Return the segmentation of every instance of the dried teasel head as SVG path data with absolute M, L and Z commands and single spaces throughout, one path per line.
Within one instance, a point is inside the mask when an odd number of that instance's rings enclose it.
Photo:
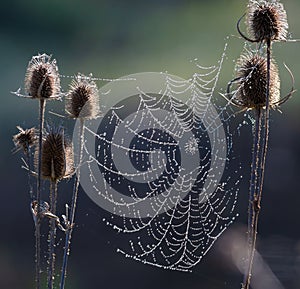
M 266 103 L 267 79 L 267 62 L 265 58 L 257 54 L 248 53 L 242 55 L 237 64 L 237 75 L 238 87 L 234 98 L 235 104 L 241 107 L 249 109 L 257 109 L 265 107 Z M 271 108 L 276 108 L 280 101 L 280 81 L 277 67 L 273 60 L 271 60 L 270 67 L 270 72 L 269 101 Z
M 29 129 L 25 129 L 25 130 L 19 126 L 17 126 L 17 128 L 19 131 L 19 133 L 13 136 L 13 141 L 15 145 L 15 151 L 23 150 L 24 153 L 27 154 L 29 150 L 29 148 L 34 146 L 35 145 L 37 140 L 36 133 L 36 129 L 33 127 Z
M 250 0 L 248 6 L 247 24 L 249 32 L 255 40 L 252 42 L 261 42 L 269 40 L 272 41 L 285 41 L 287 37 L 288 31 L 287 13 L 286 12 L 283 5 L 277 0 L 267 1 L 257 0 L 259 1 Z
M 52 181 L 58 181 L 62 179 L 71 177 L 74 172 L 74 164 L 73 147 L 71 142 L 65 138 L 64 131 L 62 127 L 56 129 L 51 127 L 46 134 L 43 139 L 42 145 L 41 168 L 42 177 L 45 179 L 48 179 Z M 36 167 L 38 163 L 38 151 L 36 151 L 35 159 L 36 161 Z
M 75 76 L 74 80 L 70 83 L 69 90 L 66 96 L 66 111 L 68 115 L 72 118 L 91 119 L 98 118 L 100 110 L 99 107 L 99 92 L 96 83 L 91 79 L 91 75 L 87 77 L 80 73 Z
M 26 73 L 25 82 L 25 90 L 29 98 L 38 99 L 46 99 L 44 100 L 56 99 L 60 97 L 60 81 L 57 64 L 55 59 L 52 60 L 51 57 L 46 54 L 39 55 L 32 57 L 28 65 Z

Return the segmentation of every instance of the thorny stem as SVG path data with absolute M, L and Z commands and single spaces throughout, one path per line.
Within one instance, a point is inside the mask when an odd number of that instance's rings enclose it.
M 63 261 L 61 276 L 60 289 L 64 289 L 67 268 L 68 258 L 70 254 L 70 248 L 72 232 L 74 227 L 74 223 L 76 206 L 77 200 L 80 181 L 80 174 L 82 159 L 83 152 L 84 138 L 84 121 L 81 117 L 80 121 L 79 138 L 79 160 L 77 172 L 76 177 L 75 184 L 73 192 L 72 201 L 70 212 L 69 227 L 66 232 L 65 244 L 64 248 Z
M 262 132 L 261 128 L 262 122 L 262 113 L 259 107 L 255 112 L 255 125 L 253 133 L 253 139 L 252 162 L 251 167 L 250 190 L 249 194 L 248 215 L 248 266 L 244 276 L 244 288 L 248 288 L 246 284 L 250 284 L 251 274 L 253 264 L 253 260 L 255 245 L 255 237 L 256 239 L 255 233 L 253 230 L 253 222 L 256 208 L 254 207 L 255 201 L 257 197 L 257 193 L 256 193 L 259 182 L 260 172 L 260 156 Z
M 270 73 L 271 51 L 271 41 L 269 38 L 267 41 L 267 76 L 266 99 L 266 105 L 264 117 L 264 129 L 262 135 L 262 146 L 261 151 L 259 156 L 259 150 L 257 151 L 258 169 L 257 167 L 259 173 L 258 177 L 258 181 L 255 185 L 255 192 L 254 197 L 251 205 L 249 202 L 249 206 L 252 205 L 253 215 L 251 219 L 250 238 L 250 253 L 248 262 L 248 266 L 246 278 L 245 277 L 243 288 L 248 289 L 250 288 L 250 283 L 255 252 L 257 236 L 259 215 L 261 207 L 262 192 L 263 188 L 264 176 L 266 160 L 267 150 L 268 148 L 269 130 L 270 100 L 269 101 L 270 89 Z
M 267 82 L 266 103 L 265 117 L 264 128 L 265 126 L 263 141 L 263 147 L 261 159 L 262 159 L 261 174 L 260 179 L 259 177 L 260 182 L 258 188 L 258 193 L 257 191 L 259 204 L 260 204 L 262 196 L 263 185 L 264 179 L 264 175 L 266 159 L 267 151 L 268 147 L 269 133 L 269 128 L 270 108 L 270 102 L 269 98 L 270 90 L 270 77 L 271 47 L 271 42 L 269 39 L 267 42 Z
M 48 289 L 52 289 L 53 287 L 55 272 L 55 249 L 56 229 L 56 220 L 52 218 L 53 219 L 50 219 L 49 243 L 48 270 L 48 276 L 47 281 L 48 285 Z M 50 183 L 50 209 L 52 214 L 56 215 L 57 190 L 57 181 L 55 180 L 51 180 Z
M 41 210 L 40 206 L 41 200 L 41 168 L 42 146 L 42 140 L 44 125 L 44 115 L 46 102 L 44 99 L 40 99 L 39 104 L 40 104 L 39 111 L 39 129 L 38 150 L 38 168 L 37 189 L 36 197 L 37 199 L 37 215 L 36 217 L 37 219 L 35 227 L 35 234 L 36 250 L 35 254 L 36 260 L 36 289 L 40 289 L 40 280 L 41 264 L 40 251 L 41 253 L 40 234 L 40 216 Z
M 257 187 L 258 180 L 259 174 L 259 151 L 261 148 L 260 144 L 261 142 L 261 123 L 262 125 L 261 116 L 261 109 L 259 108 L 255 110 L 255 125 L 253 135 L 253 141 L 252 160 L 251 169 L 250 190 L 249 198 L 248 215 L 248 238 L 250 242 L 249 245 L 251 242 L 251 237 L 250 233 L 251 231 L 251 223 L 253 215 L 253 205 L 252 205 L 254 198 L 255 194 L 255 190 Z

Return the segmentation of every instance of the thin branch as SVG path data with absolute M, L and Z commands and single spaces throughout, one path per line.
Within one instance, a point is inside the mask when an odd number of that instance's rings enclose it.
M 66 231 L 65 245 L 64 248 L 63 262 L 61 276 L 60 289 L 64 289 L 65 282 L 67 269 L 68 259 L 68 258 L 70 254 L 70 247 L 72 234 L 74 226 L 75 215 L 77 200 L 80 181 L 80 173 L 83 153 L 84 137 L 84 121 L 81 117 L 80 121 L 79 140 L 79 146 L 80 150 L 79 155 L 79 160 L 77 173 L 73 192 L 71 208 L 70 214 L 70 218 L 68 222 L 68 227 Z
M 265 168 L 267 152 L 268 148 L 269 133 L 269 129 L 270 107 L 270 101 L 269 97 L 270 93 L 270 78 L 271 52 L 271 41 L 267 39 L 267 80 L 266 101 L 266 107 L 265 111 L 264 128 L 265 126 L 264 133 L 262 147 L 262 154 L 261 159 L 262 163 L 261 168 L 261 174 L 259 179 L 260 181 L 257 192 L 257 205 L 260 209 L 260 206 L 262 195 L 263 186 L 265 173 Z
M 57 219 L 53 218 L 52 217 L 49 221 L 50 225 L 49 238 L 49 246 L 48 253 L 49 251 L 48 262 L 48 276 L 47 281 L 48 285 L 48 289 L 53 289 L 53 285 L 55 276 L 55 247 L 56 231 L 56 227 Z M 56 215 L 57 189 L 57 181 L 50 180 L 50 210 L 53 215 Z
M 30 166 L 31 168 L 31 152 L 30 147 L 28 147 L 28 151 L 25 152 L 25 165 L 29 166 L 28 167 L 27 174 L 27 178 L 29 190 L 30 202 L 31 204 L 33 200 L 35 200 L 34 192 L 33 191 L 33 187 L 31 179 L 32 176 Z
M 40 106 L 39 109 L 39 128 L 38 149 L 38 167 L 37 188 L 37 220 L 35 228 L 35 234 L 36 250 L 35 254 L 36 260 L 36 289 L 40 289 L 40 282 L 41 264 L 41 260 L 40 256 L 41 252 L 40 235 L 40 216 L 41 210 L 40 206 L 41 198 L 41 168 L 42 146 L 42 141 L 44 125 L 44 115 L 46 102 L 42 97 L 39 101 Z
M 248 266 L 245 272 L 243 284 L 244 284 L 244 288 L 249 288 L 249 283 L 250 285 L 252 271 L 254 251 L 255 251 L 255 242 L 254 221 L 255 209 L 254 204 L 257 197 L 257 193 L 256 192 L 259 181 L 259 178 L 261 173 L 260 150 L 262 149 L 261 145 L 262 131 L 262 112 L 260 108 L 255 109 L 255 125 L 253 133 L 253 140 L 252 161 L 251 168 L 250 187 L 248 209 Z

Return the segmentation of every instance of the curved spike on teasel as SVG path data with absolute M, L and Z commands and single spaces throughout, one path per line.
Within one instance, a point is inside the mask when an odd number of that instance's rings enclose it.
M 290 98 L 296 91 L 294 87 L 294 83 L 295 83 L 294 77 L 292 72 L 286 64 L 284 62 L 284 65 L 290 75 L 292 83 L 292 86 L 289 93 L 285 96 L 280 99 L 279 100 L 277 103 L 274 104 L 277 106 L 279 106 L 283 104 L 290 99 Z
M 245 40 L 250 42 L 252 43 L 259 42 L 259 41 L 255 39 L 251 39 L 244 34 L 241 30 L 240 28 L 240 24 L 241 20 L 245 17 L 246 13 L 242 15 L 238 21 L 236 26 L 237 30 L 241 37 L 245 39 Z
M 287 41 L 288 29 L 287 15 L 283 5 L 277 0 L 270 1 L 260 0 L 250 0 L 248 5 L 248 9 L 246 22 L 247 24 L 249 34 L 253 37 L 253 39 L 246 36 L 242 33 L 240 27 L 240 23 L 243 18 L 246 14 L 245 14 L 238 20 L 237 25 L 237 30 L 241 37 L 250 42 L 256 42 L 279 41 Z
M 69 90 L 66 95 L 66 111 L 68 115 L 72 118 L 93 119 L 98 117 L 100 112 L 99 103 L 99 92 L 96 83 L 92 79 L 92 74 L 88 77 L 80 73 L 79 72 L 69 86 Z
M 55 59 L 51 59 L 51 56 L 44 54 L 38 54 L 37 56 L 33 56 L 28 65 L 25 78 L 25 91 L 28 95 L 27 98 L 38 99 L 43 99 L 47 100 L 56 99 L 60 98 L 60 79 L 57 64 Z

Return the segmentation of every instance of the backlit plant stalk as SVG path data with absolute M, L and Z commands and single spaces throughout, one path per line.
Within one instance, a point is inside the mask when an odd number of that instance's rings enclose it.
M 248 272 L 252 267 L 256 241 L 257 227 L 255 224 L 258 218 L 260 203 L 257 203 L 259 198 L 260 191 L 260 186 L 263 180 L 261 179 L 262 171 L 264 149 L 267 144 L 267 140 L 265 140 L 265 134 L 264 119 L 266 112 L 266 98 L 265 98 L 267 87 L 269 84 L 271 94 L 269 94 L 270 100 L 270 106 L 275 109 L 281 102 L 280 97 L 280 84 L 277 67 L 272 60 L 271 67 L 268 67 L 266 58 L 256 53 L 247 53 L 249 54 L 242 55 L 238 62 L 237 75 L 238 88 L 235 97 L 235 103 L 245 109 L 253 109 L 255 114 L 255 124 L 253 128 L 253 141 L 252 158 L 250 184 L 248 215 L 248 243 L 249 247 L 248 266 Z M 272 79 L 268 83 L 268 68 L 272 73 Z M 248 277 L 247 273 L 244 282 L 245 283 Z
M 84 121 L 87 119 L 93 119 L 99 117 L 99 93 L 96 84 L 92 79 L 81 74 L 78 74 L 70 85 L 69 90 L 66 96 L 66 112 L 70 118 L 73 118 L 79 120 L 79 134 L 78 138 L 79 148 L 78 164 L 73 192 L 70 212 L 70 216 L 68 222 L 68 227 L 66 231 L 65 242 L 61 275 L 60 289 L 64 289 L 67 270 L 68 258 L 70 254 L 70 247 L 72 234 L 74 227 L 75 216 L 80 180 L 80 173 L 82 162 L 84 143 Z
M 50 181 L 50 209 L 52 216 L 49 221 L 50 225 L 49 234 L 49 240 L 48 272 L 47 279 L 48 289 L 52 289 L 53 288 L 55 272 L 55 251 L 56 227 L 58 219 L 56 216 L 56 209 L 58 186 L 58 182 L 63 179 L 71 177 L 74 172 L 73 147 L 69 141 L 65 139 L 63 127 L 57 129 L 50 127 L 42 143 L 42 149 L 41 168 L 42 178 Z
M 41 265 L 40 250 L 41 252 L 40 243 L 40 216 L 41 210 L 40 206 L 41 202 L 41 168 L 42 146 L 42 142 L 44 126 L 44 117 L 46 100 L 56 99 L 59 98 L 60 90 L 60 80 L 56 63 L 56 60 L 51 60 L 51 56 L 44 54 L 40 55 L 34 56 L 29 63 L 27 68 L 25 80 L 25 90 L 28 98 L 39 100 L 39 117 L 38 140 L 38 144 L 37 148 L 38 152 L 37 171 L 37 192 L 36 190 L 37 213 L 35 225 L 36 249 L 36 288 L 40 289 L 40 279 Z
M 269 84 L 269 105 L 271 109 L 276 109 L 288 99 L 294 91 L 292 87 L 290 94 L 280 99 L 280 81 L 277 67 L 272 59 L 268 67 L 266 58 L 257 53 L 250 52 L 241 56 L 237 65 L 237 78 L 229 83 L 227 93 L 230 94 L 230 87 L 233 83 L 237 83 L 237 88 L 233 97 L 230 102 L 237 106 L 246 110 L 254 110 L 255 118 L 255 123 L 253 127 L 253 141 L 252 156 L 251 171 L 249 195 L 248 218 L 248 243 L 249 247 L 247 272 L 244 277 L 244 288 L 249 288 L 250 282 L 256 242 L 258 219 L 260 208 L 261 196 L 263 181 L 263 167 L 265 164 L 265 153 L 267 149 L 268 140 L 266 136 L 265 117 L 266 119 L 266 93 Z
M 256 63 L 257 60 L 252 62 L 253 68 L 251 74 L 246 75 L 248 66 L 247 60 L 242 64 L 240 71 L 240 89 L 246 97 L 258 99 L 253 107 L 245 106 L 248 108 L 254 108 L 256 112 L 252 158 L 249 199 L 248 218 L 248 243 L 249 247 L 248 260 L 248 265 L 244 277 L 243 288 L 248 289 L 250 286 L 254 256 L 255 253 L 259 214 L 261 206 L 261 202 L 267 151 L 268 150 L 269 128 L 270 108 L 275 108 L 286 101 L 293 94 L 293 90 L 285 97 L 279 100 L 280 94 L 280 83 L 277 69 L 271 59 L 271 45 L 273 41 L 286 41 L 288 25 L 286 12 L 282 4 L 278 1 L 261 1 L 250 0 L 248 6 L 247 20 L 246 23 L 250 34 L 252 38 L 249 38 L 242 33 L 239 27 L 240 19 L 237 26 L 239 33 L 245 40 L 255 43 L 259 43 L 259 47 L 266 45 L 266 56 Z M 262 108 L 264 113 L 262 115 Z

